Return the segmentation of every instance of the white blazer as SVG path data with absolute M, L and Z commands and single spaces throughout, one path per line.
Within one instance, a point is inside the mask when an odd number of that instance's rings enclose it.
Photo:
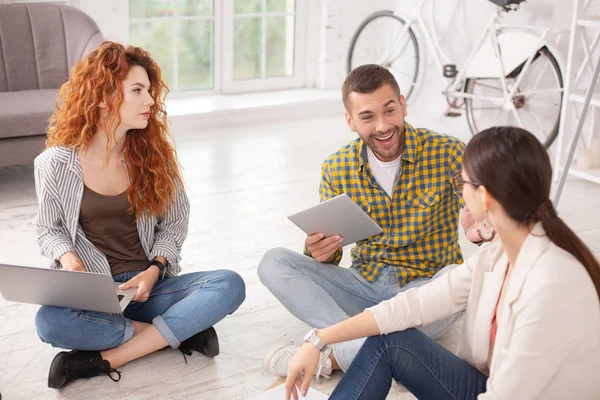
M 524 242 L 516 261 L 507 287 L 500 318 L 497 322 L 497 334 L 489 371 L 487 363 L 490 346 L 491 322 L 508 264 L 508 259 L 499 240 L 484 245 L 466 262 L 444 275 L 419 288 L 411 289 L 368 309 L 373 313 L 382 335 L 428 324 L 467 308 L 457 355 L 488 376 L 486 393 L 479 395 L 478 400 L 501 399 L 511 400 L 542 399 L 600 399 L 600 300 L 588 272 L 572 255 L 551 243 L 539 222 Z

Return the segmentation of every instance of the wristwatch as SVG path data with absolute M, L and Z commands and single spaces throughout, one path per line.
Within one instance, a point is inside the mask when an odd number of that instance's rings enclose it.
M 167 268 L 166 265 L 156 259 L 152 259 L 148 265 L 147 264 L 146 270 L 152 266 L 157 266 L 159 269 L 159 277 L 160 279 L 164 278 Z
M 310 342 L 315 348 L 321 352 L 323 352 L 327 349 L 327 345 L 323 342 L 321 340 L 318 336 L 316 332 L 316 328 L 313 328 L 308 332 L 304 338 L 305 343 L 306 342 Z

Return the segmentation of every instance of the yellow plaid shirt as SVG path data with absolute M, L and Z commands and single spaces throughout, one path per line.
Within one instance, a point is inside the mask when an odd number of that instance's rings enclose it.
M 321 202 L 346 192 L 384 231 L 380 234 L 358 242 L 351 252 L 353 268 L 357 268 L 368 281 L 376 281 L 383 267 L 389 265 L 394 266 L 399 285 L 403 286 L 415 278 L 432 276 L 443 267 L 450 264 L 461 264 L 463 260 L 458 241 L 458 216 L 463 203 L 461 196 L 453 190 L 453 176 L 461 170 L 465 144 L 457 138 L 435 133 L 425 129 L 415 129 L 405 122 L 405 139 L 400 171 L 397 176 L 392 199 L 378 184 L 369 167 L 365 146 L 360 138 L 351 142 L 323 162 L 321 181 L 319 189 Z M 338 264 L 342 257 L 342 248 L 336 253 L 333 263 Z

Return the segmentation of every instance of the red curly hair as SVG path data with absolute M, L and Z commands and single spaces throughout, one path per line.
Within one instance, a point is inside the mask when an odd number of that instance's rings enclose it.
M 121 121 L 119 111 L 124 96 L 122 83 L 133 66 L 142 66 L 148 75 L 150 83 L 149 92 L 154 101 L 147 127 L 141 130 L 130 130 L 126 136 L 124 157 L 131 183 L 128 190 L 129 212 L 134 213 L 137 221 L 146 211 L 148 216 L 165 214 L 175 195 L 175 191 L 184 188 L 175 149 L 167 125 L 167 116 L 164 100 L 170 90 L 162 79 L 160 68 L 148 52 L 138 47 L 126 46 L 105 40 L 96 50 L 80 61 L 73 67 L 69 81 L 62 85 L 57 100 L 57 111 L 52 115 L 48 129 L 47 147 L 60 146 L 74 149 L 78 151 L 86 150 L 90 145 L 99 125 L 109 136 L 109 144 L 116 140 L 113 127 L 118 127 Z M 105 120 L 101 123 L 99 105 L 103 100 L 107 103 Z

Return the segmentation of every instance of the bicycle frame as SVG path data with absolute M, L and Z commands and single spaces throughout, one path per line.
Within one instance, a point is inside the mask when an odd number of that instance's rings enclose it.
M 481 98 L 494 101 L 504 106 L 507 111 L 513 108 L 511 99 L 515 96 L 523 77 L 531 65 L 538 51 L 543 47 L 548 45 L 546 41 L 549 33 L 562 33 L 566 31 L 530 26 L 522 26 L 499 24 L 499 14 L 490 19 L 484 34 L 471 52 L 456 78 L 444 92 L 448 97 L 459 98 Z M 464 93 L 463 88 L 465 80 L 471 78 L 498 78 L 502 82 L 503 97 L 480 96 Z M 502 51 L 500 40 L 503 34 L 511 34 L 514 38 L 510 44 L 518 43 L 519 48 L 511 47 L 511 51 Z M 506 75 L 523 63 L 522 71 L 514 84 L 509 90 Z M 494 60 L 489 60 L 489 48 L 485 50 L 486 41 L 490 39 Z M 539 91 L 519 92 L 522 96 L 548 92 L 548 89 Z M 495 63 L 496 71 L 490 72 L 495 67 L 490 63 Z
M 424 28 L 418 31 L 425 39 L 428 50 L 433 56 L 435 62 L 439 70 L 441 70 L 444 64 L 450 63 L 450 60 L 442 49 L 435 33 L 435 29 L 432 22 L 430 22 L 431 26 L 428 30 L 427 25 L 421 15 L 421 13 L 424 7 L 430 0 L 421 0 L 414 14 L 410 15 L 402 13 L 397 13 L 405 19 L 406 24 L 400 32 L 396 41 L 391 48 L 394 49 L 391 54 L 387 54 L 380 60 L 378 60 L 378 64 L 384 64 L 384 60 L 392 59 L 393 60 L 399 57 L 403 49 L 402 40 L 407 34 L 409 29 L 414 25 L 422 25 Z M 430 8 L 431 16 L 430 21 L 433 21 L 433 7 Z
M 510 72 L 525 62 L 521 72 L 526 72 L 529 68 L 539 50 L 544 46 L 549 47 L 546 40 L 549 33 L 565 33 L 569 31 L 531 26 L 504 25 L 499 23 L 501 12 L 500 7 L 498 12 L 490 18 L 482 36 L 472 50 L 463 66 L 456 77 L 443 93 L 450 98 L 476 98 L 489 100 L 504 107 L 507 111 L 514 110 L 514 105 L 511 100 L 515 95 L 525 73 L 521 73 L 513 86 L 509 89 L 506 76 Z M 429 0 L 421 0 L 414 14 L 410 15 L 398 13 L 406 22 L 389 54 L 385 55 L 378 63 L 383 64 L 385 60 L 394 60 L 400 56 L 403 50 L 403 41 L 412 25 L 422 25 L 423 29 L 418 32 L 425 40 L 428 51 L 432 56 L 440 72 L 445 64 L 451 64 L 450 60 L 440 45 L 433 21 L 434 17 L 434 7 L 430 7 L 430 19 L 428 27 L 421 15 L 423 8 Z M 481 96 L 464 93 L 464 84 L 467 78 L 497 78 L 501 79 L 503 97 Z M 520 52 L 515 52 L 513 48 L 507 51 L 502 51 L 502 46 L 499 39 L 502 35 L 511 33 L 519 39 L 515 41 L 520 47 Z M 481 65 L 490 66 L 489 55 L 493 55 L 496 71 L 495 75 L 485 74 L 479 75 L 473 65 Z M 522 96 L 548 92 L 548 90 L 520 92 Z M 486 43 L 491 45 L 492 54 L 485 54 L 490 50 Z

